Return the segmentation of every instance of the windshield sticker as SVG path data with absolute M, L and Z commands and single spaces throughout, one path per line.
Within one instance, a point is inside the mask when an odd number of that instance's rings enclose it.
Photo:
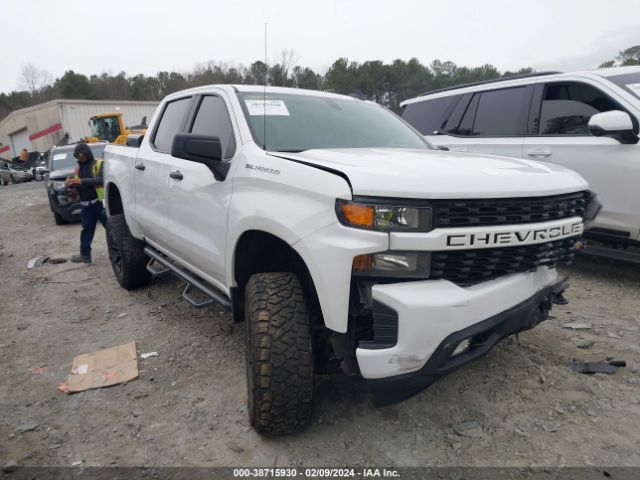
M 626 84 L 626 87 L 633 92 L 636 96 L 640 98 L 640 83 L 634 83 L 632 84 Z
M 63 154 L 55 154 L 53 158 L 54 161 L 58 160 L 62 160 L 66 159 L 67 155 L 66 153 L 61 153 Z
M 264 115 L 277 116 L 290 116 L 289 112 L 283 100 L 273 100 L 253 99 L 246 99 L 245 102 L 250 116 L 260 116 Z

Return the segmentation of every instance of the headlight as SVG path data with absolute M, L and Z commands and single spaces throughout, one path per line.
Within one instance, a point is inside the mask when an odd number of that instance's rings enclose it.
M 352 227 L 382 231 L 392 232 L 426 232 L 432 230 L 432 209 L 427 207 L 401 206 L 392 204 L 373 202 L 336 200 L 336 210 L 338 217 L 342 224 Z
M 380 253 L 361 255 L 354 258 L 353 263 L 353 274 L 362 276 L 385 277 L 424 278 L 429 278 L 431 257 L 430 252 L 403 252 L 389 251 Z
M 52 181 L 50 184 L 51 187 L 55 190 L 64 190 L 65 188 L 65 182 L 63 181 Z

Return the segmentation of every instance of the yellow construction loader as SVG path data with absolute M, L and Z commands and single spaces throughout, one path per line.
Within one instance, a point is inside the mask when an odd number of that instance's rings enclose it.
M 112 113 L 98 114 L 91 117 L 89 121 L 89 125 L 91 130 L 91 135 L 83 140 L 88 143 L 94 143 L 102 141 L 106 141 L 113 144 L 126 144 L 127 135 L 132 134 L 145 134 L 147 129 L 146 120 L 146 116 L 144 116 L 140 125 L 129 127 L 125 127 L 121 111 Z

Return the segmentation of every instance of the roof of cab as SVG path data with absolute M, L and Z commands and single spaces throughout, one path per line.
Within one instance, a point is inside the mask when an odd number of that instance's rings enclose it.
M 514 86 L 528 84 L 540 78 L 550 77 L 556 79 L 566 76 L 581 75 L 607 77 L 636 73 L 640 72 L 640 66 L 624 66 L 601 69 L 566 72 L 541 72 L 528 75 L 494 79 L 486 81 L 469 84 L 465 84 L 427 92 L 419 96 L 404 101 L 399 104 L 403 107 L 412 103 L 416 103 L 433 98 L 450 96 L 451 95 L 479 91 L 484 86 L 489 86 L 493 88 L 500 88 L 504 86 Z
M 362 101 L 352 96 L 339 94 L 331 92 L 296 88 L 271 86 L 236 84 L 212 84 L 179 91 L 167 96 L 167 99 L 174 98 L 191 94 L 205 93 L 210 91 L 214 88 L 222 89 L 228 92 L 249 92 L 278 94 L 307 95 L 357 101 Z

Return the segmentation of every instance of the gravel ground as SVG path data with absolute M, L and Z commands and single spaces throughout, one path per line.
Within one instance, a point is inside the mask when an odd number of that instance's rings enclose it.
M 94 466 L 227 466 L 344 465 L 431 466 L 640 466 L 640 349 L 639 345 L 640 271 L 637 267 L 581 259 L 564 271 L 570 276 L 569 305 L 553 309 L 555 317 L 533 330 L 503 341 L 490 354 L 446 378 L 406 402 L 380 409 L 374 407 L 363 382 L 338 375 L 317 379 L 315 414 L 308 430 L 296 436 L 264 440 L 249 427 L 246 410 L 243 325 L 232 325 L 229 314 L 216 307 L 195 311 L 180 299 L 182 283 L 172 278 L 157 279 L 147 288 L 129 293 L 118 286 L 108 261 L 102 227 L 96 233 L 93 265 L 49 264 L 27 271 L 27 260 L 38 255 L 69 257 L 78 250 L 80 225 L 55 226 L 42 182 L 0 188 L 0 463 L 14 460 L 21 466 L 68 466 L 76 462 Z M 123 385 L 66 396 L 55 388 L 67 378 L 73 356 L 132 341 L 137 341 L 138 352 L 158 351 L 158 357 L 139 361 L 140 378 Z M 567 369 L 569 360 L 598 361 L 610 357 L 627 360 L 628 366 L 611 375 L 581 375 Z M 561 328 L 567 322 L 591 323 L 592 329 L 576 331 Z M 577 348 L 585 342 L 594 342 L 590 349 Z

